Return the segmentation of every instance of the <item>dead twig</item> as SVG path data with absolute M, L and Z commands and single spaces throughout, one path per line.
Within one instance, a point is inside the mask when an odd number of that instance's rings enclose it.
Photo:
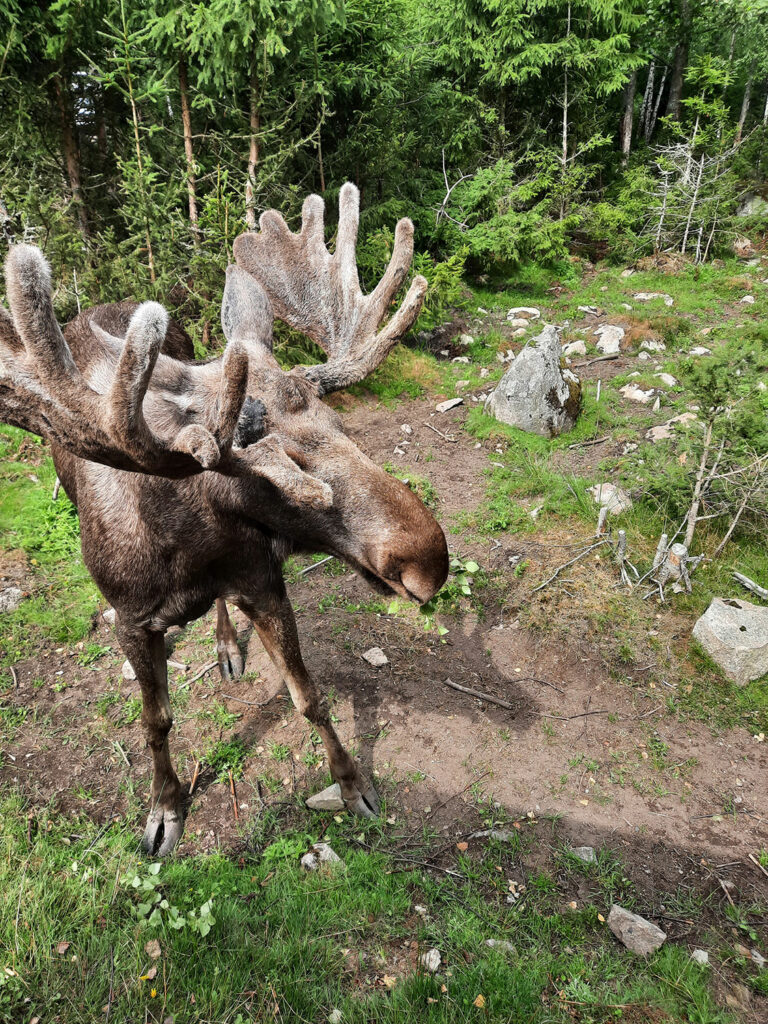
M 458 439 L 451 435 L 447 435 L 431 424 L 425 421 L 424 424 L 427 427 L 432 430 L 442 438 L 450 443 L 456 443 Z
M 748 859 L 768 878 L 768 871 L 762 866 L 754 855 L 751 852 L 748 856 Z
M 535 593 L 542 589 L 557 578 L 560 573 L 566 568 L 578 561 L 587 554 L 599 547 L 608 543 L 610 541 L 606 538 L 589 546 L 572 559 L 557 568 L 553 574 L 546 580 L 534 589 L 531 593 Z
M 115 740 L 113 743 L 114 748 L 119 754 L 122 758 L 126 766 L 130 768 L 131 766 L 129 759 L 126 752 L 119 741 Z
M 610 440 L 610 435 L 606 435 L 603 437 L 570 444 L 567 448 L 570 450 L 582 447 L 594 446 Z
M 188 681 L 190 685 L 198 680 L 218 665 L 218 660 L 210 663 L 205 666 L 194 676 Z
M 334 556 L 328 556 L 323 559 L 301 570 L 297 575 L 302 576 L 307 574 L 324 565 L 333 560 Z
M 14 685 L 14 689 L 19 690 L 19 683 L 18 676 L 16 670 L 14 666 L 10 666 L 10 673 L 11 673 Z
M 569 716 L 561 716 L 532 711 L 530 713 L 539 717 L 543 717 L 556 720 L 567 721 L 594 715 L 608 714 L 612 712 L 606 710 L 597 710 L 593 711 L 587 711 Z
M 764 588 L 748 577 L 738 572 L 734 571 L 732 575 L 735 580 L 748 590 L 754 593 L 762 599 L 768 601 L 768 589 Z
M 536 677 L 528 676 L 518 678 L 516 682 L 532 681 L 550 687 L 561 694 L 566 693 L 563 689 L 548 681 Z
M 585 362 L 574 364 L 576 368 L 584 367 L 600 362 L 619 359 L 619 353 L 615 353 L 599 357 L 596 357 Z
M 472 688 L 466 687 L 455 683 L 449 679 L 445 679 L 444 685 L 463 693 L 494 704 L 509 710 L 514 710 L 515 706 L 509 702 L 502 699 Z
M 192 796 L 196 787 L 197 782 L 200 772 L 201 762 L 197 760 L 194 770 L 192 779 L 189 790 L 189 796 Z
M 233 809 L 235 821 L 239 821 L 239 816 L 235 783 L 232 770 L 230 768 L 229 773 L 230 789 L 232 800 Z

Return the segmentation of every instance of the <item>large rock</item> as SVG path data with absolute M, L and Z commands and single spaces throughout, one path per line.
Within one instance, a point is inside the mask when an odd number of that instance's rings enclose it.
M 723 670 L 729 679 L 737 685 L 742 686 L 768 673 L 768 607 L 761 607 L 741 599 L 728 599 L 714 598 L 706 611 L 696 623 L 693 630 L 693 636 L 710 656 Z
M 654 924 L 618 905 L 614 904 L 611 908 L 607 922 L 614 935 L 621 941 L 624 946 L 637 955 L 646 956 L 660 948 L 666 939 L 666 934 Z
M 532 344 L 521 351 L 492 394 L 486 400 L 485 411 L 500 421 L 531 433 L 550 438 L 571 430 L 576 423 L 581 403 L 581 385 L 579 379 L 569 370 L 560 367 L 561 350 L 556 328 L 547 324 Z
M 737 217 L 764 216 L 768 216 L 768 201 L 755 193 L 751 192 L 745 195 L 736 213 Z
M 617 325 L 604 324 L 597 328 L 594 333 L 599 339 L 596 343 L 597 349 L 604 354 L 616 354 L 620 352 L 621 343 L 625 335 L 625 329 Z

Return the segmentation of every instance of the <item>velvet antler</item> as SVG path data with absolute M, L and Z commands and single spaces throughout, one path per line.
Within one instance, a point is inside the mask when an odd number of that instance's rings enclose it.
M 324 201 L 317 195 L 308 196 L 303 205 L 301 232 L 292 233 L 279 213 L 267 210 L 260 219 L 260 231 L 241 234 L 233 243 L 236 262 L 263 286 L 277 317 L 314 340 L 328 355 L 327 363 L 305 369 L 305 375 L 316 383 L 321 393 L 334 391 L 361 380 L 373 371 L 414 323 L 420 311 L 428 283 L 422 276 L 415 277 L 401 306 L 382 329 L 378 330 L 407 274 L 413 254 L 413 222 L 401 219 L 396 226 L 393 254 L 385 274 L 371 294 L 364 296 L 359 285 L 356 258 L 356 247 L 359 219 L 359 191 L 349 182 L 341 188 L 337 245 L 332 256 L 324 243 Z

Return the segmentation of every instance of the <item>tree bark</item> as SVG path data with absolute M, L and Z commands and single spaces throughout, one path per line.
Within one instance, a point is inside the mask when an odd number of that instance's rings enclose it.
M 246 208 L 245 213 L 246 224 L 249 230 L 256 230 L 256 215 L 254 205 L 254 188 L 256 177 L 256 170 L 259 160 L 259 142 L 260 120 L 258 81 L 255 65 L 255 61 L 251 68 L 250 87 L 250 139 L 247 177 L 245 189 Z
M 680 20 L 679 32 L 680 36 L 675 50 L 666 115 L 680 121 L 684 74 L 687 66 L 692 26 L 692 18 L 690 0 L 680 0 L 679 6 Z
M 633 129 L 634 105 L 638 73 L 635 69 L 624 89 L 624 111 L 621 123 L 620 132 L 622 159 L 622 164 L 626 165 L 631 149 Z
M 650 64 L 641 106 L 638 124 L 638 135 L 644 132 L 647 120 L 650 119 L 652 108 L 654 92 L 655 60 L 652 60 Z
M 81 186 L 80 155 L 69 87 L 61 74 L 57 74 L 52 81 L 60 117 L 62 154 L 63 154 L 73 202 L 75 206 L 79 228 L 85 238 L 90 238 L 90 224 Z
M 742 140 L 743 130 L 748 115 L 751 98 L 755 65 L 755 60 L 751 65 L 747 81 L 745 87 L 744 93 L 735 139 L 735 146 L 739 146 Z
M 199 245 L 198 218 L 194 157 L 192 135 L 187 68 L 185 59 L 181 56 L 178 67 L 181 112 L 187 173 L 187 182 L 189 217 L 190 224 L 195 245 Z

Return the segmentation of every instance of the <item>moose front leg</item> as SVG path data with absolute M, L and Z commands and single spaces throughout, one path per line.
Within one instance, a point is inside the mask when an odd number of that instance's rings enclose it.
M 220 598 L 216 600 L 217 618 L 216 634 L 217 648 L 217 654 L 220 672 L 223 679 L 228 682 L 239 679 L 243 672 L 244 666 L 244 661 L 237 642 L 237 631 L 230 618 L 228 613 L 225 599 Z
M 173 722 L 168 691 L 165 641 L 162 633 L 127 627 L 121 624 L 118 616 L 116 630 L 121 645 L 135 672 L 141 688 L 143 706 L 141 719 L 153 763 L 153 775 L 151 791 L 151 809 L 141 844 L 148 854 L 162 857 L 170 853 L 182 835 L 184 818 L 181 802 L 181 787 L 170 758 L 168 736 Z
M 328 755 L 331 775 L 340 785 L 342 796 L 348 809 L 362 816 L 375 817 L 379 810 L 379 799 L 374 787 L 365 781 L 355 761 L 342 745 L 332 725 L 326 700 L 320 696 L 303 662 L 300 650 L 293 611 L 288 598 L 284 595 L 278 607 L 273 613 L 265 614 L 243 606 L 243 611 L 250 617 L 268 654 L 286 683 L 295 707 L 315 728 L 322 739 Z

